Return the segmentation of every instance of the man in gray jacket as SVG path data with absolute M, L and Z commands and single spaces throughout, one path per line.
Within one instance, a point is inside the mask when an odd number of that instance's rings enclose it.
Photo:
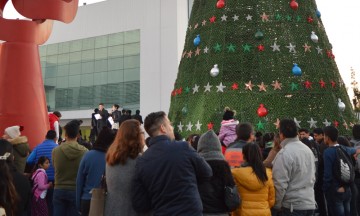
M 282 149 L 277 155 L 273 163 L 273 179 L 276 192 L 276 200 L 274 208 L 275 210 L 282 211 L 282 215 L 286 216 L 290 215 L 313 216 L 316 204 L 314 195 L 315 173 L 315 158 L 311 150 L 304 144 L 300 141 L 297 135 L 297 128 L 295 122 L 292 120 L 285 119 L 280 122 L 280 137 Z

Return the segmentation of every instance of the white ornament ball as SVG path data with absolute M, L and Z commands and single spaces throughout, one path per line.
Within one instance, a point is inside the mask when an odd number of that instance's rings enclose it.
M 315 43 L 319 42 L 318 41 L 318 36 L 315 34 L 316 33 L 312 31 L 311 34 L 311 40 Z
M 346 106 L 341 100 L 342 99 L 338 98 L 338 107 L 341 112 L 343 112 L 345 110 Z
M 211 68 L 210 74 L 213 78 L 214 77 L 218 76 L 219 72 L 219 69 L 217 64 L 216 63 L 212 69 Z

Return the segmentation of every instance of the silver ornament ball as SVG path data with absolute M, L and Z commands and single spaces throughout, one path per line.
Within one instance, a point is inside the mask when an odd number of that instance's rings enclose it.
M 210 74 L 213 78 L 214 77 L 218 76 L 219 72 L 219 69 L 217 64 L 216 63 L 212 69 L 211 68 Z

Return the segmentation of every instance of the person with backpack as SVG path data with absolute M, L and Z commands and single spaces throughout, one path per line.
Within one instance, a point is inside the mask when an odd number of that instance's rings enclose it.
M 51 188 L 53 185 L 52 181 L 48 183 L 48 178 L 46 172 L 46 171 L 50 166 L 50 162 L 49 158 L 45 156 L 41 156 L 38 160 L 35 169 L 34 173 L 33 173 L 31 178 L 31 182 L 33 182 L 32 189 L 33 194 L 31 206 L 31 215 L 34 216 L 47 216 L 49 215 L 48 211 L 47 200 L 46 202 L 47 189 Z
M 355 178 L 354 182 L 356 186 L 359 193 L 358 193 L 356 205 L 357 207 L 357 212 L 360 213 L 360 158 L 357 158 L 355 162 Z M 360 124 L 356 124 L 353 126 L 352 133 L 353 137 L 352 138 L 350 141 L 351 146 L 355 148 L 355 149 L 359 149 L 360 147 Z
M 351 160 L 352 155 L 360 153 L 360 149 L 356 150 L 353 148 L 347 148 L 339 145 L 337 141 L 338 137 L 338 130 L 333 126 L 328 126 L 324 128 L 324 141 L 329 147 L 324 152 L 323 159 L 324 157 L 324 166 L 323 189 L 327 203 L 328 208 L 330 215 L 335 216 L 349 216 L 350 214 L 351 190 L 350 186 L 354 181 L 355 172 L 354 171 L 354 167 Z

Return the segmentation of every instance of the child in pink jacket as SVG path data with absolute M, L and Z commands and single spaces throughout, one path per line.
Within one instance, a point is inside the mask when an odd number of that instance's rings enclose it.
M 221 125 L 220 131 L 218 136 L 223 145 L 224 145 L 227 147 L 230 143 L 234 142 L 237 137 L 236 132 L 236 126 L 240 123 L 236 120 L 234 120 L 235 111 L 231 110 L 230 109 L 229 107 L 225 107 L 223 118 Z
M 49 158 L 43 156 L 39 158 L 35 168 L 36 170 L 33 174 L 31 178 L 34 182 L 32 190 L 33 193 L 31 209 L 31 215 L 34 216 L 48 216 L 48 210 L 46 198 L 47 190 L 48 188 L 52 187 L 52 182 L 48 183 L 48 179 L 47 175 L 45 171 L 49 168 L 50 164 Z

